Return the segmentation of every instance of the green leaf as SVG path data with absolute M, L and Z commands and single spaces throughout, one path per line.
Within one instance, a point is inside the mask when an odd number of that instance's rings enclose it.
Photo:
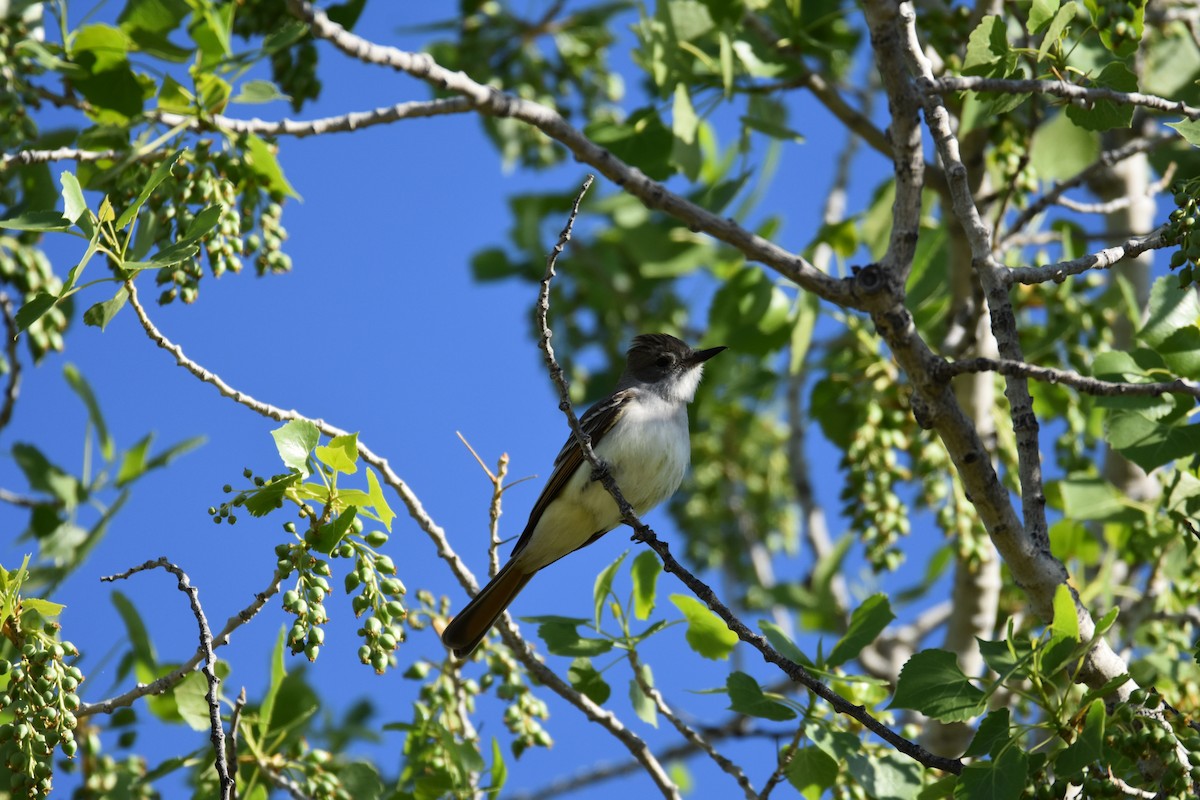
M 614 561 L 603 570 L 597 577 L 594 584 L 594 624 L 596 628 L 600 627 L 601 619 L 604 606 L 608 598 L 617 570 L 628 554 L 627 549 Z
M 593 667 L 590 658 L 579 657 L 573 661 L 567 672 L 567 677 L 572 687 L 586 696 L 598 705 L 603 705 L 611 695 L 611 688 L 604 680 L 602 674 Z
M 64 376 L 71 389 L 80 397 L 86 407 L 90 421 L 95 428 L 100 443 L 101 453 L 105 461 L 112 461 L 114 457 L 114 445 L 94 394 L 86 380 L 73 364 L 68 363 L 63 367 Z
M 1040 177 L 1053 180 L 1064 180 L 1070 178 L 1095 161 L 1101 151 L 1099 134 L 1074 124 L 1064 113 L 1058 113 L 1047 122 L 1037 127 L 1030 152 L 1030 163 Z
M 124 486 L 141 476 L 145 471 L 146 454 L 153 438 L 153 432 L 145 436 L 134 445 L 123 453 L 115 482 L 118 487 Z
M 490 784 L 485 790 L 492 799 L 497 798 L 505 785 L 507 778 L 507 770 L 499 740 L 492 737 L 492 764 L 490 770 Z
M 15 443 L 12 447 L 12 455 L 33 490 L 50 494 L 62 501 L 67 508 L 74 508 L 85 495 L 83 488 L 77 479 L 49 461 L 41 451 L 33 445 L 24 443 Z
M 1072 744 L 1055 759 L 1055 773 L 1067 779 L 1074 779 L 1080 776 L 1084 767 L 1097 762 L 1106 763 L 1106 753 L 1104 743 L 1104 734 L 1106 718 L 1104 701 L 1096 698 L 1088 708 L 1083 729 Z
M 966 54 L 962 69 L 963 75 L 980 75 L 1001 77 L 1008 73 L 1008 64 L 1016 58 L 1009 48 L 1007 29 L 1004 19 L 997 15 L 988 15 L 983 17 L 979 23 L 969 36 Z
M 1129 511 L 1129 506 L 1115 487 L 1104 478 L 1085 475 L 1069 476 L 1048 486 L 1047 493 L 1054 505 L 1061 508 L 1065 516 L 1073 520 L 1105 520 L 1120 516 Z
M 709 311 L 709 327 L 712 338 L 743 354 L 763 355 L 778 350 L 788 342 L 792 333 L 792 304 L 785 292 L 770 279 L 762 269 L 747 267 L 739 270 L 718 289 Z
M 284 478 L 274 481 L 247 495 L 244 505 L 248 513 L 255 517 L 262 517 L 277 509 L 284 498 L 288 490 L 300 482 L 301 478 L 299 474 L 294 473 Z
M 125 639 L 129 644 L 133 660 L 152 668 L 157 665 L 157 656 L 147 630 L 135 606 L 121 591 L 114 591 L 112 595 L 112 601 L 125 626 Z M 121 675 L 127 674 L 126 669 L 121 669 Z
M 727 658 L 738 641 L 737 635 L 732 631 L 711 611 L 703 604 L 692 597 L 680 594 L 672 594 L 669 599 L 683 614 L 687 622 L 686 640 L 689 646 L 702 657 L 714 660 L 722 660 Z
M 171 170 L 185 151 L 181 149 L 175 152 L 159 163 L 139 192 L 138 196 L 134 203 L 126 208 L 117 219 L 115 225 L 117 229 L 123 229 L 133 220 L 151 194 L 169 175 Z
M 813 668 L 814 664 L 786 633 L 776 624 L 767 620 L 759 620 L 759 627 L 773 648 L 786 658 L 807 668 Z
M 1003 707 L 991 711 L 983 718 L 967 750 L 962 754 L 966 757 L 976 757 L 990 754 L 995 756 L 1001 746 L 1007 743 L 1010 739 L 1011 717 L 1009 708 Z
M 295 470 L 303 477 L 309 476 L 308 461 L 309 455 L 319 442 L 320 434 L 315 424 L 308 420 L 300 419 L 290 421 L 279 428 L 272 431 L 272 436 L 276 443 L 277 450 L 285 466 Z
M 545 642 L 549 651 L 554 654 L 578 657 L 590 657 L 602 654 L 612 649 L 612 642 L 608 640 L 585 638 L 578 633 L 578 626 L 587 624 L 591 620 L 553 615 L 538 616 L 521 618 L 521 620 L 537 624 L 539 637 Z
M 176 29 L 187 15 L 189 8 L 186 0 L 128 0 L 118 17 L 118 23 L 124 31 L 144 31 L 160 34 L 166 34 Z
M 391 523 L 395 516 L 395 512 L 390 508 L 382 491 L 380 483 L 373 469 L 367 466 L 368 495 L 373 509 L 376 516 L 387 531 L 391 532 Z
M 1121 412 L 1110 416 L 1107 421 L 1105 435 L 1106 440 L 1123 455 L 1149 472 L 1178 458 L 1190 457 L 1200 451 L 1200 424 L 1181 426 L 1161 424 L 1134 412 Z
M 640 620 L 646 620 L 655 607 L 657 580 L 662 571 L 662 565 L 656 554 L 650 550 L 644 550 L 632 561 L 631 572 L 633 588 L 633 600 L 635 617 Z
M 1069 636 L 1052 633 L 1048 640 L 1037 648 L 1036 653 L 1038 657 L 1038 667 L 1043 676 L 1052 676 L 1065 669 L 1076 656 L 1079 649 L 1079 644 L 1077 640 Z
M 189 241 L 179 241 L 161 249 L 149 259 L 144 261 L 128 261 L 121 264 L 123 269 L 133 271 L 140 271 L 148 269 L 159 269 L 189 260 L 199 252 L 199 245 Z
M 286 635 L 285 628 L 281 627 L 269 661 L 270 669 L 269 684 L 260 709 L 258 731 L 259 737 L 265 737 L 269 731 L 269 724 L 272 717 L 275 703 L 282 683 L 287 674 L 284 649 Z
M 1059 0 L 1033 0 L 1030 8 L 1026 26 L 1027 32 L 1032 35 L 1034 34 L 1055 16 L 1055 12 L 1059 9 Z
M 1099 131 L 1128 127 L 1131 122 L 1134 107 L 1128 104 L 1120 105 L 1108 100 L 1098 100 L 1089 108 L 1073 105 L 1068 105 L 1065 113 L 1069 119 L 1087 130 Z M 1094 82 L 1096 86 L 1112 89 L 1119 92 L 1138 92 L 1137 76 L 1121 62 L 1112 62 L 1106 65 Z
M 727 677 L 726 686 L 731 702 L 730 710 L 743 714 L 776 721 L 786 721 L 796 718 L 796 712 L 788 706 L 767 696 L 753 677 L 743 672 L 735 671 Z
M 1200 120 L 1190 120 L 1185 118 L 1175 123 L 1166 123 L 1168 127 L 1175 129 L 1186 141 L 1194 147 L 1200 146 Z M 0 227 L 9 227 L 1 222 Z
M 27 301 L 18 311 L 15 316 L 15 320 L 18 330 L 24 331 L 53 308 L 58 303 L 58 297 L 45 292 L 38 292 L 33 298 Z
M 357 438 L 357 432 L 332 438 L 327 446 L 318 446 L 313 449 L 318 460 L 331 468 L 336 472 L 344 474 L 353 474 L 357 472 L 358 447 Z
M 639 169 L 653 180 L 664 180 L 673 173 L 670 161 L 675 136 L 663 123 L 654 109 L 650 107 L 636 110 L 623 123 L 608 121 L 595 122 L 585 128 L 586 135 L 597 144 L 609 150 L 616 158 Z
M 915 653 L 902 668 L 890 708 L 905 708 L 919 711 L 943 722 L 964 721 L 982 713 L 986 706 L 986 695 L 971 683 L 959 666 L 954 653 L 937 648 Z
M 295 198 L 301 197 L 286 179 L 270 145 L 260 138 L 253 135 L 248 135 L 246 141 L 246 162 L 265 183 L 268 189 L 272 192 Z
M 338 545 L 350 530 L 357 513 L 357 507 L 351 506 L 332 520 L 318 527 L 316 539 L 312 546 L 314 550 L 329 555 Z
M 965 767 L 954 790 L 955 800 L 1018 800 L 1022 795 L 1028 771 L 1028 757 L 1019 742 L 1014 741 L 1003 750 L 998 758 L 975 762 Z
M 1076 642 L 1080 640 L 1079 626 L 1074 597 L 1069 587 L 1064 583 L 1056 587 L 1053 603 L 1053 617 L 1051 629 L 1055 635 L 1067 637 Z
M 92 24 L 79 29 L 71 38 L 71 60 L 83 71 L 72 80 L 73 85 L 94 107 L 89 114 L 102 122 L 123 123 L 143 110 L 144 87 L 130 68 L 127 55 L 134 42 L 122 31 L 106 24 Z
M 21 608 L 22 614 L 29 611 L 35 612 L 45 619 L 50 619 L 59 615 L 67 607 L 66 605 L 38 598 L 23 597 L 21 600 Z
M 1153 349 L 1161 356 L 1169 371 L 1181 377 L 1196 379 L 1200 377 L 1200 300 L 1194 291 L 1181 289 L 1173 276 L 1165 276 L 1155 281 L 1151 288 L 1146 321 L 1136 336 L 1137 340 Z
M 788 780 L 801 794 L 807 800 L 820 800 L 826 790 L 833 786 L 839 774 L 838 762 L 818 747 L 814 746 L 805 746 L 796 749 L 787 767 L 786 775 Z
M 826 660 L 826 665 L 831 667 L 838 666 L 854 658 L 883 631 L 890 622 L 895 619 L 887 595 L 880 593 L 868 598 L 860 605 L 853 612 L 846 632 L 836 644 Z
M 196 80 L 197 102 L 202 112 L 209 114 L 221 114 L 225 109 L 232 91 L 230 84 L 223 79 L 213 74 L 203 74 Z
M 1060 7 L 1054 16 L 1039 47 L 1038 54 L 1038 61 L 1043 60 L 1052 46 L 1059 41 L 1067 27 L 1076 17 L 1078 7 L 1075 1 L 1071 0 Z M 1035 8 L 1039 0 L 1035 0 Z
M 54 210 L 45 210 L 43 211 L 29 211 L 8 219 L 0 220 L 0 228 L 15 230 L 36 231 L 66 231 L 70 229 L 72 222 L 63 217 L 61 212 Z
M 658 727 L 658 714 L 656 705 L 650 696 L 643 691 L 636 678 L 630 678 L 629 695 L 631 703 L 636 714 L 642 721 L 656 728 Z M 654 687 L 651 670 L 647 664 L 639 664 L 643 679 L 649 687 Z
M 271 54 L 286 48 L 304 38 L 308 32 L 308 26 L 295 19 L 288 19 L 263 39 L 263 51 L 267 54 Z
M 85 236 L 92 238 L 95 228 L 91 217 L 78 180 L 74 174 L 64 171 L 60 177 L 64 207 L 63 217 L 69 220 L 78 226 Z
M 197 214 L 189 224 L 184 234 L 184 240 L 193 242 L 201 239 L 213 229 L 219 222 L 225 207 L 219 204 L 214 204 L 206 207 Z
M 681 82 L 675 85 L 672 116 L 672 128 L 674 136 L 681 141 L 689 145 L 695 143 L 699 120 L 692 105 L 686 84 Z
M 1104 46 L 1119 58 L 1127 58 L 1137 51 L 1144 29 L 1144 15 L 1146 2 L 1130 2 L 1134 14 L 1126 20 L 1126 33 L 1123 37 L 1119 37 L 1114 30 L 1115 26 L 1097 24 L 1097 31 Z M 1101 16 L 1101 4 L 1104 0 L 1087 0 L 1086 5 L 1094 20 L 1099 20 Z
M 248 80 L 241 85 L 239 93 L 231 99 L 231 103 L 250 104 L 260 104 L 278 101 L 291 101 L 290 96 L 284 94 L 274 82 L 261 79 Z
M 127 291 L 123 285 L 111 299 L 93 305 L 83 314 L 83 320 L 88 326 L 98 327 L 103 331 L 109 323 L 126 303 L 128 296 Z
M 201 731 L 210 730 L 211 726 L 209 714 L 209 706 L 205 696 L 207 692 L 207 681 L 204 675 L 199 671 L 195 671 L 190 674 L 174 688 L 173 693 L 179 713 L 183 720 L 192 730 Z

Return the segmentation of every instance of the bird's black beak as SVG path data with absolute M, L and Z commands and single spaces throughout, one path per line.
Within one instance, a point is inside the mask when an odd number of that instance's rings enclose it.
M 692 352 L 689 361 L 693 366 L 704 362 L 728 348 L 725 345 Z

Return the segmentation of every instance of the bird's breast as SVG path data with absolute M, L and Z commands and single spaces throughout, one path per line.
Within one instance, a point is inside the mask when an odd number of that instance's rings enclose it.
M 679 487 L 690 460 L 690 446 L 685 405 L 668 403 L 656 397 L 642 397 L 627 407 L 618 423 L 610 430 L 597 447 L 597 455 L 609 464 L 622 493 L 640 516 L 669 497 Z

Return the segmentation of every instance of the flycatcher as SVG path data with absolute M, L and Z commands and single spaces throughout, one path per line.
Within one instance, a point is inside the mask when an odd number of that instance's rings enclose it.
M 723 346 L 696 351 L 675 337 L 664 334 L 645 334 L 635 337 L 628 352 L 626 366 L 614 393 L 591 407 L 581 419 L 581 427 L 589 435 L 596 455 L 608 466 L 623 495 L 640 517 L 669 497 L 678 489 L 690 461 L 690 444 L 686 406 L 693 400 L 706 361 L 727 348 Z M 550 478 L 538 498 L 507 564 L 444 629 L 441 641 L 461 659 L 473 651 L 522 588 L 540 569 L 595 541 L 621 522 L 618 506 L 599 481 L 593 480 L 591 468 L 572 434 L 558 455 Z

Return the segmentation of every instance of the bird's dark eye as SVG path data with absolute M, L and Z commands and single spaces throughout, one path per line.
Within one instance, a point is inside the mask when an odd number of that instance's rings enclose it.
M 658 357 L 655 362 L 658 367 L 663 368 L 670 367 L 674 360 L 672 356 L 668 354 L 665 354 Z

